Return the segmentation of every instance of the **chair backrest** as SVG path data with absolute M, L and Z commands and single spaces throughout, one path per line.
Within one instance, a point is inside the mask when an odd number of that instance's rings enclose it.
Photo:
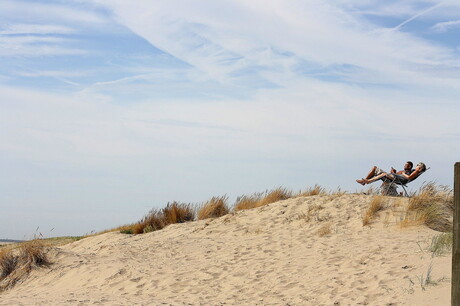
M 431 168 L 429 167 L 427 168 L 424 169 L 426 170 L 421 171 L 416 177 L 408 181 L 408 183 L 409 183 L 415 180 L 428 170 Z

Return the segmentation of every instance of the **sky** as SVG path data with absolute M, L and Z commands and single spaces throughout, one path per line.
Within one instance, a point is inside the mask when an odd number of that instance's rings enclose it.
M 405 161 L 425 162 L 430 169 L 409 187 L 416 191 L 426 180 L 452 186 L 454 162 L 460 161 L 460 105 L 460 4 L 458 0 L 436 1 L 321 0 L 295 1 L 271 0 L 170 1 L 72 0 L 1 0 L 0 5 L 0 176 L 0 238 L 29 239 L 38 232 L 45 236 L 80 235 L 138 221 L 151 209 L 175 201 L 199 204 L 213 196 L 228 195 L 231 204 L 236 197 L 282 186 L 296 190 L 317 184 L 332 190 L 338 188 L 352 192 L 362 190 L 354 180 L 365 176 L 371 166 L 401 169 Z

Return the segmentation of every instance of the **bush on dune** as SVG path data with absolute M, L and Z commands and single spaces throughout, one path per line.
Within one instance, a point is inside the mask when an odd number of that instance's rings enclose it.
M 226 196 L 223 196 L 219 197 L 213 197 L 208 201 L 203 204 L 200 208 L 198 212 L 198 220 L 203 220 L 203 219 L 220 217 L 225 215 L 229 213 L 230 211 L 227 204 L 228 197 Z
M 35 268 L 43 267 L 47 267 L 52 264 L 48 256 L 49 247 L 41 240 L 34 240 L 21 244 L 17 249 L 5 249 L 0 252 L 0 292 L 12 288 L 17 283 L 23 279 Z
M 364 226 L 368 225 L 375 216 L 377 212 L 383 209 L 385 205 L 384 204 L 384 197 L 380 195 L 375 195 L 377 196 L 373 196 L 373 197 L 365 213 L 364 213 L 362 221 L 363 221 L 363 226 Z
M 165 208 L 163 208 L 161 212 L 165 223 L 168 224 L 182 223 L 195 220 L 195 211 L 191 204 L 180 203 L 173 201 L 175 202 L 170 203 L 169 202 Z
M 266 192 L 265 196 L 257 203 L 257 207 L 258 207 L 270 204 L 276 202 L 288 199 L 293 197 L 292 191 L 288 190 L 287 188 L 279 187 L 267 192 Z
M 288 199 L 293 197 L 293 192 L 283 187 L 279 187 L 269 191 L 268 190 L 264 193 L 255 193 L 249 196 L 245 195 L 238 197 L 234 206 L 234 210 L 237 211 L 246 209 L 250 209 L 267 205 L 276 202 Z
M 262 194 L 258 193 L 256 193 L 252 195 L 243 195 L 237 198 L 234 206 L 234 210 L 236 211 L 254 208 L 257 207 L 257 203 L 261 200 Z
M 310 187 L 303 191 L 299 192 L 298 197 L 309 196 L 319 195 L 323 195 L 327 194 L 326 189 L 317 184 L 315 184 L 314 187 Z M 340 192 L 339 190 L 338 192 Z
M 421 223 L 436 231 L 446 232 L 452 230 L 453 202 L 453 194 L 451 188 L 447 186 L 437 186 L 434 182 L 430 182 L 423 185 L 415 195 L 409 199 L 409 204 L 407 208 L 405 219 L 403 220 L 403 224 L 412 222 Z
M 174 202 L 166 204 L 168 205 L 161 209 L 154 209 L 149 212 L 141 221 L 133 225 L 131 231 L 134 234 L 139 234 L 163 229 L 165 227 L 168 225 L 178 223 L 183 223 L 189 221 L 193 221 L 195 218 L 195 210 L 190 204 L 180 203 L 174 201 Z

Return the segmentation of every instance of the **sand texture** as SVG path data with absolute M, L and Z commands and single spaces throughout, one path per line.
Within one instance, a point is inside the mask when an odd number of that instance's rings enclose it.
M 432 237 L 438 233 L 424 226 L 399 227 L 398 222 L 407 199 L 387 198 L 387 209 L 381 211 L 370 225 L 362 227 L 362 215 L 373 197 L 364 195 L 321 195 L 286 200 L 255 209 L 242 211 L 219 218 L 168 226 L 163 230 L 136 236 L 117 233 L 109 233 L 84 239 L 56 249 L 51 256 L 54 263 L 51 267 L 33 271 L 27 280 L 10 290 L 0 294 L 0 305 L 90 305 L 94 304 L 113 305 L 450 305 L 451 255 L 433 256 L 428 250 Z M 431 279 L 437 283 L 422 286 L 421 277 L 426 275 L 430 263 L 432 267 Z

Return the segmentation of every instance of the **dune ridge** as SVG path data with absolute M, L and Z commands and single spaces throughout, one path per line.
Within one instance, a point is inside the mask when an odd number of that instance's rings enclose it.
M 253 209 L 243 210 L 218 218 L 170 225 L 162 230 L 135 236 L 112 232 L 84 239 L 55 249 L 51 255 L 54 264 L 50 268 L 33 271 L 27 280 L 10 290 L 0 294 L 0 305 L 66 304 L 73 305 L 106 304 L 112 305 L 371 305 L 448 305 L 450 300 L 450 255 L 434 256 L 428 249 L 433 236 L 439 233 L 424 226 L 400 226 L 408 200 L 403 198 L 385 198 L 385 208 L 377 212 L 367 226 L 363 226 L 363 217 L 373 197 L 365 195 L 342 194 L 338 195 L 319 195 L 289 199 Z M 432 268 L 430 275 L 431 283 L 425 282 L 430 264 Z

